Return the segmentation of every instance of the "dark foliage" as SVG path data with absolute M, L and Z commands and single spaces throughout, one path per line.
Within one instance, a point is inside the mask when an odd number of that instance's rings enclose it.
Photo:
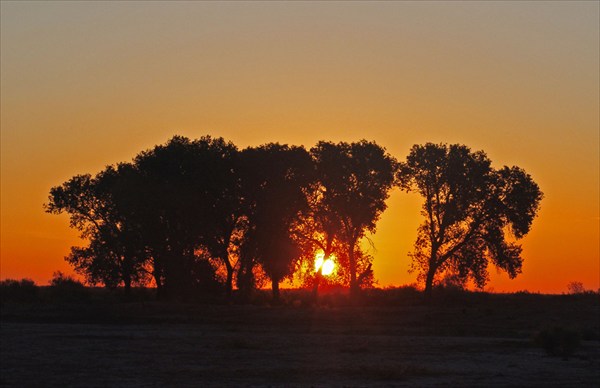
M 344 143 L 319 142 L 311 151 L 316 169 L 318 184 L 313 206 L 311 223 L 314 224 L 307 230 L 315 232 L 312 238 L 324 252 L 326 258 L 333 254 L 347 263 L 341 267 L 346 279 L 346 283 L 355 295 L 362 284 L 372 284 L 371 257 L 360 251 L 359 242 L 367 232 L 375 233 L 376 223 L 387 206 L 386 201 L 395 182 L 397 161 L 376 143 L 364 140 L 355 143 Z M 371 282 L 364 282 L 370 278 Z
M 251 267 L 253 262 L 260 264 L 271 281 L 274 299 L 279 299 L 279 283 L 284 279 L 291 276 L 296 262 L 302 254 L 301 245 L 294 239 L 293 230 L 298 229 L 298 221 L 303 213 L 308 212 L 309 204 L 306 195 L 314 181 L 313 165 L 309 153 L 302 147 L 292 147 L 276 144 L 268 144 L 263 146 L 244 150 L 242 154 L 243 165 L 241 173 L 244 212 L 246 216 L 247 225 L 242 242 L 243 246 L 241 259 L 246 267 Z
M 15 280 L 13 279 L 7 279 L 0 281 L 0 301 L 3 303 L 7 302 L 26 303 L 30 303 L 39 301 L 40 295 L 39 288 L 32 280 L 28 279 Z
M 127 296 L 135 286 L 155 286 L 159 298 L 184 301 L 197 300 L 200 295 L 222 294 L 231 299 L 234 280 L 242 300 L 269 278 L 275 300 L 280 297 L 279 284 L 300 268 L 310 273 L 305 277 L 316 293 L 319 286 L 350 288 L 352 296 L 373 285 L 372 256 L 361 250 L 360 243 L 368 233 L 374 233 L 390 192 L 398 182 L 404 189 L 418 191 L 426 198 L 423 210 L 426 220 L 420 228 L 413 256 L 413 269 L 418 270 L 428 293 L 442 274 L 447 278 L 446 287 L 462 287 L 469 279 L 482 288 L 487 280 L 487 267 L 489 262 L 514 277 L 521 271 L 521 247 L 513 241 L 527 235 L 543 194 L 529 175 L 516 166 L 494 170 L 484 152 L 473 153 L 463 145 L 436 145 L 414 146 L 405 163 L 400 164 L 378 144 L 364 140 L 352 143 L 320 142 L 308 152 L 305 148 L 274 143 L 239 150 L 231 142 L 207 136 L 194 140 L 176 135 L 166 143 L 140 153 L 130 162 L 107 167 L 96 175 L 78 175 L 51 189 L 45 209 L 50 214 L 68 213 L 71 226 L 80 232 L 87 245 L 73 248 L 66 259 L 90 286 L 100 284 L 111 289 L 121 288 Z M 321 250 L 325 258 L 335 257 L 336 273 L 326 280 L 313 266 L 316 250 Z M 85 299 L 77 282 L 61 275 L 52 286 L 57 295 L 70 288 Z
M 537 333 L 534 339 L 535 344 L 543 348 L 548 355 L 553 356 L 559 356 L 567 359 L 569 356 L 573 355 L 580 345 L 580 336 L 577 331 L 561 327 L 556 326 L 550 328 L 544 329 Z
M 189 298 L 194 294 L 197 281 L 193 276 L 193 268 L 199 269 L 197 262 L 204 259 L 200 251 L 204 251 L 227 266 L 228 273 L 226 287 L 230 292 L 233 267 L 228 251 L 239 216 L 239 196 L 235 167 L 237 151 L 236 147 L 220 138 L 205 137 L 193 141 L 183 137 L 176 136 L 167 143 L 139 154 L 134 161 L 138 182 L 136 186 L 137 200 L 132 206 L 136 210 L 135 216 L 146 252 L 151 259 L 151 270 L 156 284 L 164 296 L 171 298 Z M 203 265 L 204 270 L 211 271 L 211 267 Z
M 419 272 L 419 279 L 424 282 L 426 294 L 431 294 L 433 284 L 441 275 L 452 276 L 454 283 L 465 283 L 470 279 L 481 289 L 488 280 L 487 268 L 490 263 L 513 278 L 522 271 L 521 246 L 514 241 L 527 234 L 536 215 L 543 195 L 536 183 L 525 171 L 517 167 L 504 167 L 498 170 L 491 167 L 491 162 L 483 151 L 473 152 L 466 146 L 457 144 L 451 145 L 427 143 L 413 146 L 405 162 L 401 163 L 398 176 L 402 188 L 408 191 L 417 191 L 424 199 L 422 214 L 426 218 L 419 228 L 415 249 L 412 254 L 412 270 Z
M 91 297 L 90 290 L 82 283 L 70 276 L 65 275 L 60 271 L 54 273 L 50 283 L 49 293 L 52 300 L 59 303 L 86 303 L 90 301 Z

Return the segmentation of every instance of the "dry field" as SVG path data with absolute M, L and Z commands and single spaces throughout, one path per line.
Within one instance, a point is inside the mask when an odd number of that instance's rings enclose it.
M 600 379 L 600 357 L 598 297 L 577 298 L 526 295 L 443 302 L 434 305 L 326 306 L 313 307 L 234 305 L 167 305 L 155 303 L 112 304 L 104 307 L 94 306 L 41 307 L 3 306 L 1 329 L 1 385 L 6 386 L 324 386 L 557 386 L 598 386 Z M 582 335 L 581 346 L 568 358 L 549 356 L 531 340 L 537 329 L 552 325 L 574 328 Z

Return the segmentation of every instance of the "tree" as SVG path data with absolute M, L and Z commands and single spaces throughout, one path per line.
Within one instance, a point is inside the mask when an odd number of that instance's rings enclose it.
M 355 143 L 342 143 L 319 142 L 311 151 L 315 164 L 319 184 L 313 210 L 313 219 L 319 236 L 314 239 L 328 257 L 337 241 L 343 248 L 344 252 L 339 252 L 338 256 L 346 255 L 348 265 L 347 272 L 349 276 L 348 282 L 352 293 L 356 294 L 360 288 L 360 282 L 369 276 L 370 267 L 369 256 L 360 252 L 359 242 L 367 232 L 375 233 L 377 221 L 387 206 L 385 202 L 394 183 L 397 164 L 396 160 L 376 143 L 363 140 Z M 366 259 L 359 262 L 360 257 Z
M 292 274 L 295 262 L 302 253 L 299 242 L 294 239 L 292 230 L 296 228 L 300 214 L 308 210 L 307 192 L 314 179 L 313 163 L 309 154 L 303 147 L 292 147 L 276 144 L 268 144 L 260 147 L 245 149 L 242 153 L 243 167 L 241 171 L 243 194 L 243 205 L 247 222 L 247 226 L 243 239 L 243 258 L 245 267 L 250 267 L 248 262 L 255 261 L 260 264 L 271 281 L 274 300 L 279 300 L 279 283 Z M 245 268 L 243 272 L 251 273 Z
M 491 162 L 483 151 L 473 152 L 466 146 L 457 144 L 451 145 L 427 143 L 413 146 L 405 162 L 400 164 L 399 181 L 402 188 L 407 191 L 415 191 L 425 198 L 422 211 L 425 220 L 418 229 L 418 235 L 412 255 L 412 270 L 418 271 L 420 280 L 425 281 L 425 293 L 429 298 L 435 279 L 443 274 L 451 274 L 464 283 L 471 278 L 478 287 L 483 287 L 488 279 L 487 267 L 490 262 L 513 278 L 520 272 L 522 267 L 521 246 L 514 242 L 527 234 L 536 215 L 543 195 L 538 186 L 525 171 L 517 167 L 506 167 L 496 170 L 491 167 Z
M 568 294 L 572 294 L 574 295 L 587 293 L 584 286 L 582 282 L 574 281 L 570 282 L 569 282 L 567 286 Z
M 81 231 L 81 237 L 90 241 L 87 247 L 74 247 L 67 259 L 91 283 L 103 282 L 106 286 L 114 286 L 123 282 L 127 291 L 133 282 L 143 281 L 148 273 L 154 277 L 159 296 L 188 297 L 193 291 L 213 289 L 214 269 L 207 259 L 205 252 L 226 264 L 228 272 L 228 288 L 230 292 L 234 266 L 230 265 L 229 250 L 240 211 L 239 184 L 235 163 L 237 150 L 234 145 L 223 140 L 206 137 L 193 141 L 183 137 L 175 136 L 165 144 L 139 154 L 133 162 L 110 166 L 92 178 L 90 174 L 76 176 L 62 185 L 52 189 L 46 211 L 55 214 L 66 212 L 71 216 L 71 226 Z
M 50 192 L 49 201 L 45 206 L 46 211 L 53 214 L 69 213 L 71 226 L 79 230 L 82 238 L 87 239 L 89 243 L 87 247 L 73 247 L 66 260 L 72 264 L 77 272 L 83 275 L 90 284 L 102 283 L 106 286 L 113 287 L 122 283 L 129 294 L 132 283 L 144 281 L 143 267 L 146 259 L 141 253 L 141 248 L 132 232 L 127 218 L 117 210 L 116 189 L 121 177 L 116 169 L 110 166 L 94 177 L 89 174 L 75 176 L 60 186 L 53 187 Z
M 396 161 L 375 143 L 364 141 L 350 144 L 321 142 L 309 153 L 302 147 L 271 144 L 239 152 L 236 147 L 220 138 L 203 137 L 195 141 L 176 135 L 166 143 L 140 153 L 130 162 L 108 167 L 96 175 L 79 175 L 52 189 L 46 211 L 55 214 L 68 212 L 72 226 L 81 231 L 81 237 L 88 240 L 88 246 L 72 248 L 67 260 L 91 283 L 103 282 L 107 287 L 123 284 L 128 291 L 132 283 L 143 282 L 149 274 L 155 279 L 159 297 L 187 298 L 195 291 L 212 289 L 217 269 L 212 265 L 218 261 L 226 270 L 226 291 L 230 295 L 236 269 L 238 286 L 249 288 L 254 282 L 254 269 L 262 269 L 271 279 L 275 299 L 281 281 L 291 274 L 300 256 L 312 256 L 315 242 L 328 256 L 334 252 L 343 266 L 337 273 L 355 291 L 372 281 L 371 258 L 360 250 L 359 242 L 366 232 L 374 232 L 376 222 L 386 206 L 385 202 L 394 180 Z
M 188 296 L 195 288 L 194 269 L 211 269 L 200 262 L 206 258 L 198 253 L 199 249 L 207 251 L 209 255 L 221 261 L 227 268 L 227 292 L 230 293 L 233 271 L 229 250 L 239 216 L 239 179 L 236 174 L 236 147 L 220 138 L 203 137 L 193 141 L 185 137 L 175 136 L 165 144 L 139 154 L 134 161 L 140 176 L 138 191 L 145 193 L 134 206 L 139 206 L 140 224 L 144 226 L 146 242 L 164 283 L 164 291 L 172 297 Z

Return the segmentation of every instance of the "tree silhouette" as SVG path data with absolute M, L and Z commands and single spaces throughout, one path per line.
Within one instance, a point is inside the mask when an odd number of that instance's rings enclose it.
M 50 192 L 49 201 L 45 206 L 46 211 L 53 214 L 59 214 L 65 212 L 69 214 L 71 226 L 81 231 L 81 237 L 89 240 L 89 245 L 85 247 L 73 247 L 70 254 L 66 259 L 74 266 L 77 272 L 85 276 L 86 280 L 92 284 L 101 283 L 112 288 L 122 282 L 128 294 L 133 282 L 143 282 L 144 278 L 142 270 L 146 258 L 141 253 L 141 248 L 130 228 L 128 222 L 118 210 L 116 204 L 116 190 L 120 177 L 117 171 L 112 167 L 108 167 L 93 178 L 89 174 L 76 176 L 60 186 L 52 188 Z
M 396 160 L 376 143 L 363 140 L 355 143 L 342 143 L 319 142 L 311 151 L 315 164 L 319 185 L 314 203 L 313 216 L 319 236 L 313 240 L 320 240 L 320 245 L 327 257 L 337 240 L 344 250 L 337 255 L 346 257 L 351 292 L 356 294 L 360 287 L 359 280 L 363 281 L 371 270 L 368 260 L 359 261 L 359 258 L 369 258 L 360 251 L 358 243 L 364 237 L 366 232 L 375 232 L 376 222 L 387 206 L 385 202 L 394 183 L 397 164 Z
M 274 300 L 279 300 L 279 283 L 285 278 L 292 275 L 295 261 L 299 259 L 302 252 L 299 244 L 293 237 L 292 230 L 296 228 L 300 214 L 308 210 L 307 192 L 314 179 L 314 171 L 310 154 L 302 147 L 293 147 L 271 143 L 260 147 L 245 149 L 242 153 L 243 166 L 241 170 L 244 209 L 247 221 L 247 226 L 243 240 L 244 247 L 243 260 L 247 268 L 251 260 L 259 263 L 271 280 Z
M 499 170 L 492 169 L 490 160 L 483 151 L 473 152 L 466 146 L 457 144 L 451 145 L 427 143 L 413 146 L 405 162 L 400 164 L 399 179 L 404 190 L 417 192 L 424 197 L 422 212 L 425 220 L 418 230 L 418 235 L 412 255 L 412 270 L 418 271 L 420 279 L 425 282 L 425 295 L 430 297 L 433 284 L 438 275 L 449 274 L 463 282 L 472 279 L 478 287 L 483 287 L 488 279 L 487 267 L 490 262 L 513 278 L 522 270 L 521 246 L 509 239 L 509 235 L 518 240 L 528 233 L 538 210 L 543 194 L 531 177 L 518 167 L 504 167 Z
M 204 248 L 210 255 L 222 261 L 227 268 L 227 291 L 231 291 L 233 271 L 228 251 L 239 214 L 238 182 L 235 173 L 235 163 L 236 147 L 220 138 L 214 139 L 207 137 L 192 141 L 184 137 L 175 136 L 166 144 L 141 153 L 134 159 L 140 178 L 139 190 L 145 194 L 138 202 L 140 222 L 144 227 L 147 247 L 155 261 L 155 271 L 161 274 L 165 294 L 173 297 L 190 296 L 195 285 L 194 272 L 200 269 L 211 270 L 209 266 L 201 263 L 206 260 L 204 255 L 199 255 L 197 250 Z
M 157 146 L 150 150 L 142 152 L 135 158 L 134 163 L 138 174 L 139 192 L 144 194 L 139 196 L 137 205 L 132 205 L 138 208 L 134 213 L 142 230 L 146 247 L 153 258 L 158 289 L 162 297 L 179 298 L 189 294 L 193 283 L 191 275 L 193 264 L 196 258 L 194 252 L 199 240 L 200 208 L 192 185 L 192 175 L 196 170 L 193 154 L 193 145 L 187 138 L 173 137 L 167 144 Z
M 425 199 L 422 211 L 426 221 L 420 226 L 412 257 L 412 269 L 418 271 L 428 296 L 437 277 L 446 274 L 464 285 L 470 278 L 481 288 L 488 279 L 487 267 L 490 262 L 513 277 L 521 271 L 521 246 L 514 242 L 528 233 L 542 198 L 539 186 L 519 167 L 494 169 L 484 152 L 472 152 L 463 145 L 415 145 L 404 163 L 400 164 L 375 142 L 340 143 L 320 142 L 308 152 L 304 148 L 271 143 L 239 152 L 235 145 L 220 138 L 203 137 L 196 140 L 175 136 L 166 143 L 138 154 L 132 162 L 109 166 L 96 175 L 77 175 L 61 185 L 51 189 L 46 211 L 53 214 L 68 213 L 71 224 L 89 244 L 83 247 L 73 247 L 67 259 L 91 284 L 101 283 L 112 288 L 122 284 L 128 291 L 133 284 L 142 284 L 152 275 L 160 296 L 188 298 L 198 292 L 218 289 L 216 270 L 223 271 L 226 294 L 231 295 L 234 278 L 240 290 L 250 290 L 255 284 L 255 269 L 262 270 L 271 280 L 274 299 L 279 299 L 279 283 L 299 268 L 298 259 L 308 260 L 312 272 L 315 248 L 320 248 L 326 257 L 335 254 L 338 267 L 331 281 L 350 286 L 352 293 L 373 282 L 372 257 L 361 250 L 360 242 L 367 232 L 375 232 L 376 222 L 386 208 L 386 200 L 396 181 L 407 191 L 418 191 Z M 312 273 L 316 291 L 320 279 L 319 273 Z
M 229 255 L 232 239 L 241 216 L 240 181 L 237 171 L 237 148 L 223 139 L 206 137 L 193 141 L 183 137 L 175 136 L 165 144 L 139 154 L 133 162 L 110 166 L 93 177 L 89 174 L 76 176 L 63 184 L 51 189 L 49 202 L 45 211 L 56 214 L 67 212 L 70 216 L 71 226 L 81 231 L 81 236 L 90 242 L 87 247 L 73 247 L 67 259 L 92 284 L 101 282 L 107 286 L 115 286 L 122 282 L 128 291 L 133 283 L 143 282 L 149 274 L 153 276 L 160 296 L 189 298 L 195 290 L 214 288 L 215 270 L 206 258 L 211 257 L 221 261 L 227 268 L 227 289 L 230 294 L 234 268 Z

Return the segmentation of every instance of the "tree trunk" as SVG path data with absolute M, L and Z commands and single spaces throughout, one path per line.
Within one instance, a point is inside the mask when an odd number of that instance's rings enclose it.
M 318 290 L 319 286 L 322 276 L 320 271 L 318 272 L 316 272 L 315 277 L 314 285 L 313 286 L 312 295 L 313 303 L 315 303 L 316 304 L 318 300 Z
M 428 270 L 426 279 L 425 284 L 424 297 L 425 295 L 426 300 L 430 300 L 432 297 L 432 291 L 434 276 L 436 271 L 436 267 L 435 267 L 430 264 L 430 266 Z
M 151 274 L 156 284 L 157 293 L 156 296 L 158 300 L 164 299 L 164 294 L 163 285 L 161 281 L 161 275 L 163 271 L 162 268 L 162 264 L 159 259 L 158 260 L 155 255 L 152 259 L 152 270 Z
M 279 303 L 280 302 L 280 298 L 279 281 L 274 279 L 272 281 L 272 288 L 273 300 L 275 303 Z
M 126 299 L 129 299 L 131 292 L 132 275 L 133 271 L 132 265 L 133 259 L 128 255 L 126 254 L 120 257 L 120 266 L 121 276 L 124 286 L 124 294 Z
M 252 271 L 255 264 L 251 262 L 247 263 L 242 262 L 241 266 L 238 272 L 237 279 L 237 284 L 241 301 L 245 303 L 250 300 L 251 294 L 254 288 L 254 275 Z
M 157 292 L 156 296 L 158 300 L 162 300 L 164 297 L 164 292 L 162 284 L 160 279 L 160 275 L 154 274 L 155 283 L 156 283 Z
M 227 272 L 226 285 L 226 296 L 228 300 L 230 300 L 232 296 L 233 284 L 233 278 L 234 270 L 231 264 L 227 258 L 222 258 L 222 259 L 225 264 Z
M 318 268 L 320 269 L 315 274 L 315 281 L 313 287 L 312 293 L 312 297 L 313 303 L 317 304 L 318 300 L 318 289 L 321 281 L 323 277 L 322 272 L 322 268 Z M 330 257 L 331 253 L 332 239 L 328 236 L 326 249 L 324 251 L 324 258 L 326 258 Z
M 352 244 L 348 252 L 350 275 L 350 293 L 352 297 L 356 297 L 359 293 L 359 285 L 357 281 L 356 268 L 356 263 L 354 253 L 354 244 Z
M 126 298 L 130 298 L 129 297 L 131 294 L 131 285 L 132 281 L 130 276 L 126 275 L 123 280 L 124 284 L 124 293 Z
M 168 259 L 165 264 L 164 279 L 163 285 L 164 297 L 168 300 L 172 301 L 180 296 L 180 291 L 182 286 L 180 272 L 181 274 L 181 262 L 176 263 L 175 255 L 171 255 Z M 178 256 L 177 259 L 181 259 Z

